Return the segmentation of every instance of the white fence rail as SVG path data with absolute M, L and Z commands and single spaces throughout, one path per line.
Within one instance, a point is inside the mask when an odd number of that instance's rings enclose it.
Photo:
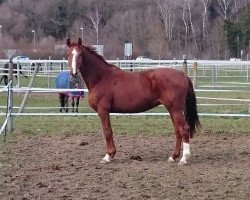
M 237 71 L 241 73 L 241 75 L 237 75 L 237 77 L 245 77 L 247 81 L 249 81 L 250 71 L 250 61 L 232 61 L 210 60 L 188 60 L 186 61 L 188 68 L 188 73 L 191 77 L 193 75 L 189 72 L 192 70 L 192 66 L 194 62 L 197 62 L 198 70 L 202 72 L 197 76 L 208 77 L 214 76 L 215 79 L 219 77 L 228 77 L 228 73 L 233 71 Z M 130 70 L 141 70 L 153 68 L 158 67 L 158 68 L 163 67 L 168 67 L 180 69 L 183 65 L 184 60 L 152 60 L 148 61 L 126 60 L 106 60 L 111 64 L 113 64 L 123 69 Z M 56 73 L 62 70 L 68 70 L 67 64 L 68 60 L 21 60 L 17 63 L 22 66 L 22 71 L 27 73 L 28 75 L 32 75 L 32 65 L 40 65 L 40 69 L 38 75 L 39 76 L 49 76 L 54 77 Z M 4 64 L 9 61 L 5 59 L 0 60 L 0 75 L 3 75 L 2 71 Z M 224 76 L 218 74 L 218 70 L 223 70 L 226 72 Z
M 237 92 L 250 93 L 250 85 L 249 81 L 250 71 L 250 61 L 221 61 L 199 60 L 187 60 L 188 72 L 191 77 L 192 67 L 194 62 L 197 62 L 199 72 L 198 77 L 211 77 L 212 81 L 212 85 L 204 85 L 195 90 L 198 92 L 228 92 L 232 93 Z M 129 70 L 141 70 L 158 67 L 169 67 L 173 68 L 182 69 L 183 64 L 183 60 L 157 60 L 147 61 L 125 60 L 109 60 L 108 62 L 124 69 Z M 22 71 L 27 74 L 32 75 L 32 63 L 41 65 L 41 69 L 37 76 L 54 77 L 59 71 L 67 69 L 67 60 L 28 60 L 19 62 L 22 66 Z M 61 116 L 68 115 L 66 116 L 77 115 L 97 115 L 94 113 L 12 113 L 13 116 L 45 115 L 48 116 Z M 29 90 L 33 93 L 40 93 L 44 92 L 49 93 L 54 92 L 65 91 L 64 89 L 34 88 L 27 89 L 18 85 L 19 87 L 13 88 L 13 92 L 25 92 Z M 244 113 L 198 113 L 202 116 L 207 116 L 250 117 L 250 114 Z M 221 98 L 209 97 L 199 97 L 198 95 L 198 99 L 216 100 L 223 101 L 233 101 L 243 104 L 250 104 L 250 99 Z M 235 88 L 237 89 L 216 89 L 215 80 L 222 77 L 226 77 L 230 78 L 230 82 L 216 82 L 224 85 L 223 87 Z M 162 115 L 168 115 L 168 113 L 147 113 L 125 114 L 120 114 L 112 113 L 112 115 L 155 115 L 153 116 Z M 244 78 L 244 82 L 231 82 L 232 77 L 240 77 Z M 3 65 L 9 60 L 0 60 L 0 72 Z M 233 76 L 228 73 L 234 72 L 238 72 L 238 76 Z M 0 92 L 6 92 L 6 89 L 0 87 Z M 225 72 L 223 76 L 218 74 L 221 71 Z M 83 90 L 87 93 L 87 88 Z M 77 91 L 77 89 L 73 89 L 72 91 Z M 231 83 L 227 87 L 225 85 Z M 210 88 L 208 89 L 200 89 L 202 88 Z M 0 113 L 0 115 L 4 115 L 4 113 Z M 65 90 L 69 92 L 69 89 Z M 222 103 L 217 105 L 223 105 Z

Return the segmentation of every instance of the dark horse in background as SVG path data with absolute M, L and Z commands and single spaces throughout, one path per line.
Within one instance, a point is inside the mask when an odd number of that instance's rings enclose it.
M 71 74 L 67 71 L 61 71 L 57 76 L 55 81 L 57 90 L 58 89 L 82 89 L 83 87 L 83 85 L 81 77 L 77 75 L 73 77 L 73 76 L 69 75 Z M 63 92 L 59 92 L 60 107 L 61 105 L 60 112 L 61 112 L 64 110 L 67 114 L 68 112 L 68 99 L 71 98 L 72 100 L 72 112 L 74 112 L 78 113 L 79 102 L 81 97 L 84 97 L 84 92 L 82 91 L 65 91 Z M 76 109 L 75 107 L 76 104 Z
M 8 84 L 8 80 L 9 66 L 9 62 L 7 63 L 5 63 L 3 71 L 4 75 L 2 76 L 0 80 L 0 85 L 3 79 L 4 80 L 4 84 L 6 85 Z M 13 74 L 16 78 L 17 80 L 17 67 L 18 65 L 14 63 L 13 64 Z M 19 63 L 19 70 L 20 74 L 24 75 L 25 78 L 29 78 L 27 76 L 23 74 L 21 65 Z
M 116 149 L 113 138 L 113 132 L 111 126 L 110 113 L 134 113 L 146 111 L 161 104 L 168 110 L 174 127 L 176 138 L 175 150 L 168 161 L 173 163 L 180 155 L 181 145 L 183 145 L 183 154 L 178 165 L 185 165 L 190 155 L 190 147 L 189 140 L 193 135 L 195 131 L 200 125 L 199 118 L 197 112 L 197 107 L 196 98 L 192 83 L 189 77 L 181 71 L 169 68 L 152 69 L 138 72 L 125 71 L 117 67 L 106 62 L 102 56 L 98 55 L 93 48 L 82 45 L 81 37 L 77 43 L 71 43 L 70 39 L 67 40 L 68 52 L 68 63 L 73 76 L 80 72 L 89 91 L 88 99 L 90 105 L 98 114 L 101 121 L 107 149 L 105 157 L 101 161 L 101 163 L 109 163 L 116 153 Z

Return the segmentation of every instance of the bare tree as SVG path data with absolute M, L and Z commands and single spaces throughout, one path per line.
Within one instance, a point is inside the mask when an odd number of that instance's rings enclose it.
M 90 24 L 95 31 L 96 37 L 96 44 L 99 44 L 99 28 L 101 19 L 101 15 L 99 11 L 99 8 L 97 6 L 93 9 L 95 10 L 90 11 L 88 15 L 87 16 L 90 20 L 91 23 Z
M 164 24 L 164 27 L 168 43 L 170 41 L 171 41 L 173 35 L 173 31 L 175 24 L 176 20 L 175 12 L 176 14 L 176 8 L 178 4 L 178 1 L 166 0 L 156 0 L 157 5 Z
M 207 15 L 208 11 L 208 8 L 211 3 L 211 0 L 198 0 L 202 3 L 203 7 L 203 10 L 201 11 L 202 17 L 202 32 L 203 38 L 206 38 L 206 25 L 208 18 L 208 13 Z
M 230 19 L 237 14 L 240 8 L 245 7 L 249 4 L 249 0 L 217 0 L 217 2 L 219 6 L 219 12 L 220 14 L 225 20 Z
M 187 5 L 189 16 L 189 21 L 191 29 L 193 34 L 193 38 L 195 46 L 199 46 L 197 44 L 196 36 L 196 33 L 193 22 L 191 9 L 190 6 L 190 0 L 187 0 Z
M 182 18 L 185 28 L 185 33 L 184 44 L 184 48 L 186 52 L 186 50 L 188 41 L 189 29 L 188 23 L 186 17 L 186 5 L 185 0 L 182 5 Z

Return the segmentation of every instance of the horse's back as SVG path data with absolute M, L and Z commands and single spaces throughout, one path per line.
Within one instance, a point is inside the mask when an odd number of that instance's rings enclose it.
M 160 104 L 171 104 L 175 101 L 184 101 L 187 93 L 188 87 L 188 80 L 186 75 L 181 71 L 168 68 L 158 68 L 160 69 L 155 69 L 138 72 L 134 72 L 114 71 L 114 73 L 107 76 L 99 85 L 97 93 L 101 94 L 98 96 L 110 96 L 110 101 L 112 102 L 111 109 L 112 112 L 140 112 L 145 111 L 154 107 Z
M 63 89 L 69 88 L 70 75 L 69 72 L 65 71 L 61 72 L 57 75 L 55 82 L 56 84 L 56 88 Z
M 71 77 L 69 72 L 65 71 L 63 71 L 58 74 L 55 81 L 56 85 L 56 88 L 61 89 L 81 89 L 81 79 L 78 75 L 76 78 Z M 65 93 L 71 97 L 79 97 L 84 96 L 84 92 L 82 91 L 70 91 Z
M 4 66 L 3 73 L 8 73 L 9 71 L 9 62 L 5 63 Z M 16 63 L 13 63 L 13 73 L 16 73 L 17 65 Z M 21 65 L 19 63 L 19 69 L 21 69 Z

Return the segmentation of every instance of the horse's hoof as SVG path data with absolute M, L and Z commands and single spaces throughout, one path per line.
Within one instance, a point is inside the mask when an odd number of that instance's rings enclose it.
M 187 161 L 183 160 L 184 161 L 179 161 L 178 165 L 183 166 L 183 165 L 187 165 Z
M 103 159 L 99 162 L 102 164 L 105 164 L 111 162 Z
M 102 164 L 109 163 L 111 160 L 110 156 L 107 154 L 106 154 L 104 158 L 99 162 Z
M 171 157 L 173 156 L 169 157 L 168 162 L 170 163 L 174 163 L 176 161 Z

